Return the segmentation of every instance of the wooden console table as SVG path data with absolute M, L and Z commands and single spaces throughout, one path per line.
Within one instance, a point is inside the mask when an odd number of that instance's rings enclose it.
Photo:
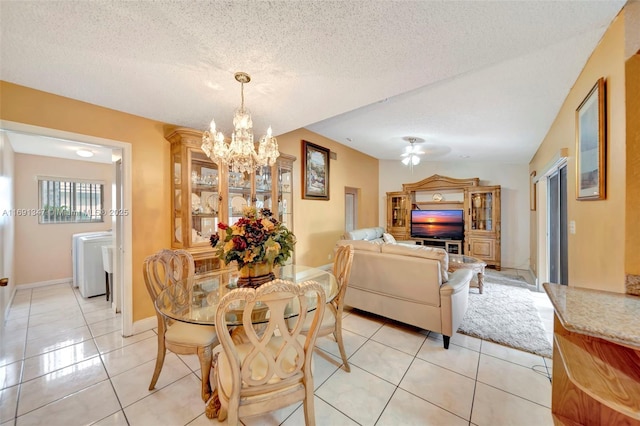
M 552 395 L 552 411 L 556 424 L 605 425 L 640 425 L 640 330 L 638 323 L 640 316 L 640 297 L 617 293 L 577 288 L 546 283 L 543 286 L 554 306 L 554 337 Z

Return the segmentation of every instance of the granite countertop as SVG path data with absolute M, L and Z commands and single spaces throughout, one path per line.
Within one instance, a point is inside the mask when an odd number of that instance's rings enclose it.
M 619 293 L 573 287 L 556 284 L 545 283 L 543 286 L 551 301 L 558 317 L 564 327 L 569 331 L 600 338 L 636 349 L 640 349 L 640 297 Z

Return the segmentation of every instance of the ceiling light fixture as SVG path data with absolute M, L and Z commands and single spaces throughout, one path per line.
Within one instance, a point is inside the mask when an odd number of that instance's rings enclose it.
M 94 156 L 94 153 L 91 151 L 83 149 L 80 149 L 76 151 L 76 153 L 77 155 L 84 158 L 89 158 Z
M 272 135 L 272 128 L 268 128 L 266 136 L 262 136 L 258 144 L 257 153 L 254 140 L 251 115 L 249 110 L 244 107 L 244 84 L 250 82 L 251 78 L 247 73 L 237 72 L 234 76 L 237 81 L 241 83 L 241 106 L 235 111 L 233 121 L 234 129 L 229 142 L 225 142 L 225 137 L 222 132 L 216 130 L 215 120 L 211 121 L 209 130 L 204 132 L 203 137 L 202 149 L 213 161 L 227 163 L 233 172 L 252 172 L 263 166 L 272 166 L 279 155 L 277 140 Z
M 405 148 L 405 153 L 402 154 L 403 159 L 401 161 L 405 166 L 408 165 L 413 172 L 413 166 L 414 166 L 419 164 L 421 160 L 419 156 L 425 153 L 419 148 L 413 144 L 424 142 L 420 138 L 411 137 L 402 138 L 411 144 Z

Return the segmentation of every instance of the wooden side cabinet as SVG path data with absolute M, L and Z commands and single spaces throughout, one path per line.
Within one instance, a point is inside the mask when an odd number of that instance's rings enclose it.
M 410 237 L 410 231 L 409 224 L 410 220 L 411 202 L 410 194 L 405 192 L 387 192 L 387 232 L 391 234 L 398 240 L 408 240 Z
M 500 186 L 478 186 L 465 189 L 465 242 L 466 246 L 465 255 L 481 259 L 486 263 L 500 270 L 501 266 L 501 205 Z

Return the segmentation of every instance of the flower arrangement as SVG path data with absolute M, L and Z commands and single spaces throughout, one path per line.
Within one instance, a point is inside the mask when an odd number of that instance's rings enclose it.
M 218 223 L 218 228 L 225 232 L 223 240 L 216 232 L 210 236 L 210 244 L 215 250 L 218 257 L 227 264 L 236 260 L 239 269 L 261 263 L 267 263 L 272 266 L 277 264 L 284 265 L 285 261 L 290 257 L 296 241 L 295 235 L 275 218 L 269 209 L 262 209 L 258 212 L 255 207 L 244 207 L 243 212 L 243 217 L 231 226 L 223 223 Z

